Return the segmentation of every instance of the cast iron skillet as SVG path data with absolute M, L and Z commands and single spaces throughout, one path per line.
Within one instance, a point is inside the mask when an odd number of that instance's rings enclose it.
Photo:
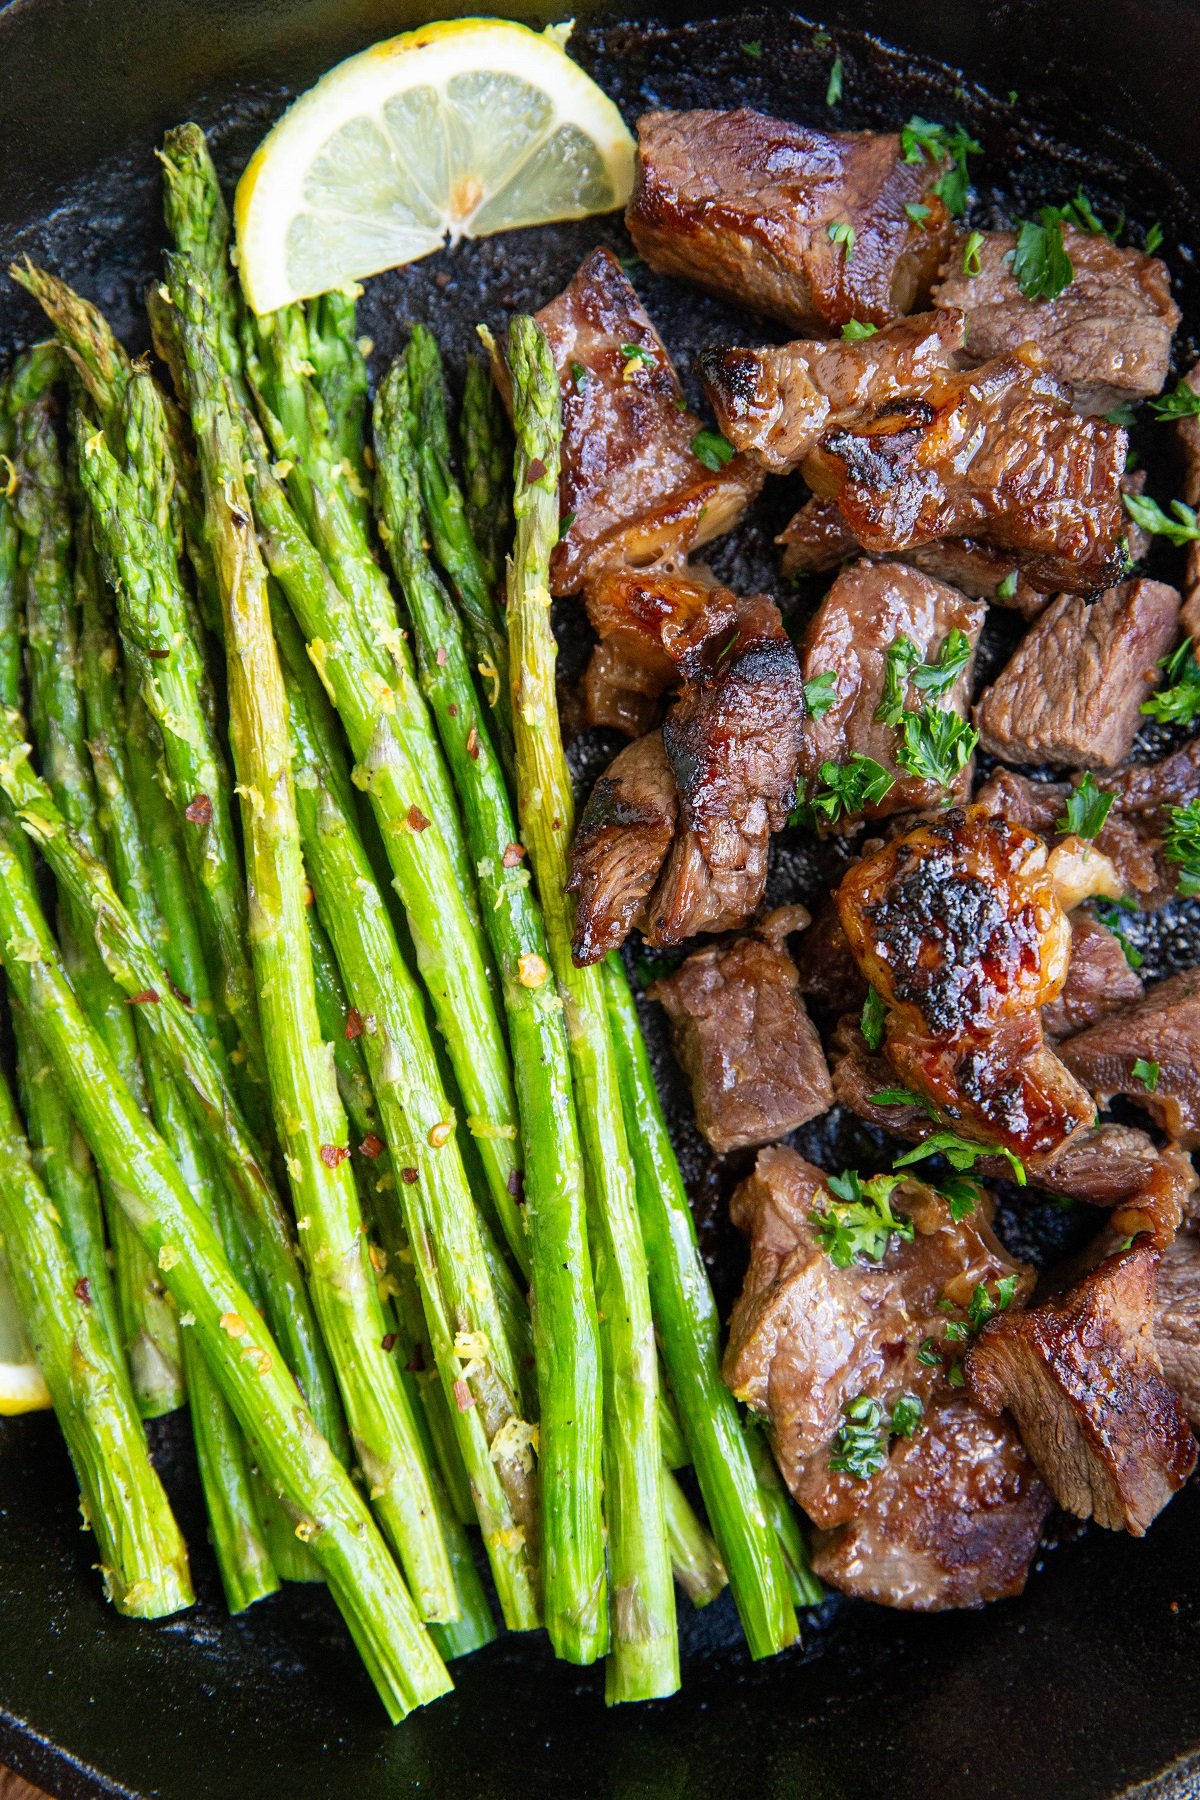
M 1194 1489 L 1176 1499 L 1145 1542 L 1061 1528 L 1020 1599 L 975 1615 L 918 1619 L 832 1600 L 807 1622 L 805 1648 L 761 1666 L 748 1663 L 728 1600 L 684 1620 L 685 1687 L 673 1701 L 605 1713 L 598 1675 L 553 1664 L 542 1642 L 509 1637 L 458 1667 L 456 1694 L 389 1731 L 323 1590 L 293 1589 L 230 1622 L 209 1560 L 185 1427 L 157 1428 L 155 1445 L 192 1546 L 201 1604 L 158 1627 L 128 1624 L 102 1604 L 65 1457 L 48 1420 L 0 1423 L 0 1758 L 69 1800 L 102 1795 L 381 1800 L 418 1789 L 432 1800 L 509 1800 L 513 1796 L 855 1796 L 1110 1796 L 1156 1776 L 1155 1793 L 1192 1793 L 1200 1735 L 1200 1509 Z M 284 99 L 338 57 L 427 15 L 408 0 L 0 0 L 0 253 L 32 252 L 101 301 L 119 329 L 140 338 L 140 298 L 161 247 L 153 148 L 167 125 L 192 116 L 211 129 L 223 169 L 232 176 Z M 828 0 L 823 16 L 846 66 L 842 124 L 898 123 L 914 112 L 965 120 L 989 150 L 984 209 L 1063 198 L 1082 180 L 1094 198 L 1145 222 L 1161 216 L 1180 294 L 1194 324 L 1196 212 L 1188 196 L 1200 67 L 1192 0 L 922 1 Z M 685 2 L 625 25 L 581 2 L 576 51 L 624 106 L 748 103 L 819 120 L 832 53 L 798 17 L 776 6 L 692 24 L 707 9 Z M 476 319 L 549 299 L 595 240 L 622 242 L 616 220 L 480 244 L 371 286 L 364 322 L 384 356 L 407 319 L 424 316 L 460 355 Z M 725 1193 L 744 1165 L 715 1166 L 693 1134 L 672 1072 L 662 1065 L 680 1146 L 725 1304 L 741 1273 L 719 1224 Z M 690 352 L 732 324 L 719 309 L 641 271 L 637 280 L 690 379 Z M 1200 960 L 1198 922 L 1178 908 L 1145 929 L 1148 974 Z M 770 517 L 719 552 L 730 580 L 771 585 Z M 804 1139 L 832 1165 L 878 1158 L 880 1145 L 859 1127 Z M 1004 1227 L 1015 1247 L 1045 1253 L 1073 1227 L 1059 1213 L 1022 1223 L 1008 1210 Z M 811 894 L 820 876 L 798 845 L 778 857 L 772 896 Z M 0 295 L 0 355 L 40 329 L 32 311 L 9 290 Z M 540 23 L 560 9 L 511 4 L 503 9 Z M 768 506 L 783 516 L 790 497 L 780 488 Z

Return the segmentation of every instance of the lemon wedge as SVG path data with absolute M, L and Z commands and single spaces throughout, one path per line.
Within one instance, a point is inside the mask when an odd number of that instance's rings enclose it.
M 14 1298 L 4 1271 L 0 1266 L 0 1417 L 49 1408 L 51 1401 L 45 1382 L 29 1349 Z
M 540 34 L 514 23 L 486 18 L 434 23 L 381 43 L 337 65 L 293 104 L 263 140 L 240 180 L 235 203 L 239 268 L 248 303 L 259 314 L 429 254 L 446 242 L 623 207 L 632 187 L 635 145 L 618 109 L 562 48 L 571 27 L 555 26 Z

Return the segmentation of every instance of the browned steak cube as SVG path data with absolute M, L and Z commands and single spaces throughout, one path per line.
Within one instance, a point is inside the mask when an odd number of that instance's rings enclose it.
M 1042 1009 L 1043 1028 L 1051 1038 L 1062 1039 L 1082 1031 L 1109 1013 L 1142 996 L 1142 980 L 1131 966 L 1121 942 L 1111 930 L 1082 910 L 1072 914 L 1070 958 L 1064 985 L 1060 995 Z
M 599 569 L 585 583 L 584 596 L 589 618 L 599 638 L 583 682 L 587 721 L 594 726 L 613 726 L 631 736 L 640 736 L 659 722 L 662 697 L 684 679 L 691 641 L 737 620 L 737 597 L 718 584 L 703 565 L 692 565 L 685 573 L 664 567 Z
M 801 999 L 795 966 L 782 941 L 787 932 L 808 923 L 803 909 L 790 908 L 766 918 L 755 934 L 693 952 L 676 972 L 656 982 L 648 996 L 663 1005 L 670 1019 L 675 1052 L 690 1081 L 697 1124 L 717 1154 L 772 1141 L 826 1111 L 834 1101 L 820 1040 Z
M 1193 1426 L 1200 1426 L 1200 1240 L 1193 1231 L 1180 1232 L 1162 1254 L 1158 1272 L 1154 1320 L 1155 1342 L 1166 1381 L 1175 1391 Z
M 1159 394 L 1167 375 L 1172 335 L 1181 317 L 1170 291 L 1170 276 L 1165 263 L 1132 247 L 1119 247 L 1106 236 L 1065 225 L 1063 241 L 1075 271 L 1071 282 L 1052 300 L 1029 300 L 1021 293 L 1011 266 L 1017 238 L 1012 231 L 987 232 L 978 246 L 979 274 L 963 273 L 963 240 L 956 241 L 933 297 L 938 304 L 960 309 L 967 314 L 966 353 L 979 363 L 1029 343 L 1037 344 L 1047 371 L 1070 387 L 1081 410 L 1103 414 L 1123 402 Z
M 1062 1058 L 1104 1105 L 1117 1093 L 1140 1104 L 1172 1139 L 1189 1149 L 1200 1147 L 1200 969 L 1184 970 L 1149 987 L 1139 999 L 1106 1017 L 1060 1046 Z
M 997 681 L 984 692 L 974 714 L 983 747 L 1006 762 L 1114 769 L 1128 756 L 1141 719 L 1140 707 L 1158 681 L 1156 663 L 1174 644 L 1178 628 L 1179 595 L 1167 585 L 1138 578 L 1124 583 L 1090 603 L 1079 595 L 1061 594 L 1035 621 Z
M 679 811 L 674 777 L 658 731 L 625 747 L 597 782 L 579 820 L 575 833 L 568 889 L 578 897 L 573 948 L 576 962 L 595 962 L 624 941 L 656 883 L 672 843 Z
M 743 310 L 749 307 L 798 330 L 839 327 L 852 319 L 880 324 L 923 303 L 950 240 L 951 224 L 945 205 L 933 190 L 946 165 L 935 161 L 904 162 L 898 134 L 833 134 L 743 109 L 729 111 L 651 112 L 639 119 L 637 183 L 625 217 L 636 247 L 652 268 L 693 281 Z M 851 228 L 853 237 L 829 235 L 838 226 Z M 909 208 L 928 208 L 914 219 Z
M 1194 508 L 1200 505 L 1200 416 L 1194 415 L 1178 421 L 1177 436 L 1183 453 L 1184 469 L 1182 496 L 1186 504 Z M 1200 652 L 1200 544 L 1193 542 L 1188 545 L 1184 589 L 1184 607 L 1180 622 L 1183 632 L 1197 641 L 1196 646 Z M 1200 362 L 1182 379 L 1194 393 L 1200 393 Z

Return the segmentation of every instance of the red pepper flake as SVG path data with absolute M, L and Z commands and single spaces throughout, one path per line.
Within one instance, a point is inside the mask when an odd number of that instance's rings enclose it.
M 466 742 L 466 749 L 468 754 L 473 760 L 477 760 L 479 755 L 479 744 L 477 731 L 474 725 L 470 729 Z
M 357 1008 L 351 1007 L 347 1012 L 345 1021 L 344 1034 L 347 1041 L 354 1041 L 363 1035 L 364 1025 L 362 1016 Z
M 397 1334 L 393 1332 L 387 1332 L 381 1340 L 381 1347 L 385 1353 L 390 1353 L 394 1347 L 397 1340 Z
M 378 1158 L 384 1149 L 383 1140 L 374 1133 L 368 1133 L 359 1145 L 360 1154 L 369 1159 L 374 1160 Z
M 525 849 L 521 844 L 513 842 L 508 845 L 503 854 L 502 863 L 505 868 L 512 868 L 518 866 L 525 857 Z
M 157 1004 L 161 1001 L 157 991 L 152 988 L 148 988 L 126 998 L 126 1005 Z
M 85 1305 L 91 1305 L 90 1281 L 88 1277 L 81 1277 L 75 1285 L 74 1290 L 75 1297 Z
M 443 667 L 447 660 L 447 653 L 444 647 L 439 646 L 436 655 L 437 666 Z
M 552 821 L 552 830 L 557 831 L 563 828 L 561 818 L 555 816 Z
M 468 1383 L 463 1378 L 457 1378 L 452 1385 L 457 1409 L 461 1412 L 468 1410 L 476 1404 L 475 1398 L 471 1393 Z
M 447 708 L 448 716 L 455 719 L 458 715 L 458 705 L 454 702 L 450 702 Z
M 417 1169 L 413 1167 L 404 1167 L 401 1171 L 401 1178 L 404 1183 L 411 1185 L 416 1183 L 419 1178 Z
M 530 485 L 543 479 L 547 472 L 547 465 L 539 458 L 535 458 L 528 464 L 526 474 L 526 484 Z
M 431 822 L 414 803 L 407 811 L 407 823 L 414 832 L 421 832 L 428 828 Z
M 165 660 L 169 658 L 171 652 L 167 649 L 150 649 L 146 653 L 149 658 L 155 660 Z
M 506 1186 L 508 1192 L 518 1205 L 523 1205 L 525 1201 L 525 1187 L 523 1171 L 513 1169 L 507 1179 Z
M 184 817 L 190 823 L 204 825 L 211 823 L 213 816 L 213 809 L 211 800 L 206 793 L 198 793 L 184 810 Z
M 183 992 L 168 975 L 166 979 L 169 990 L 178 1003 L 191 1012 L 192 1008 L 192 1002 L 189 995 Z
M 347 1159 L 350 1153 L 348 1147 L 329 1144 L 322 1144 L 319 1152 L 321 1161 L 330 1169 L 334 1169 Z
M 426 1367 L 421 1346 L 419 1344 L 414 1346 L 411 1354 L 405 1366 L 408 1373 L 422 1373 Z

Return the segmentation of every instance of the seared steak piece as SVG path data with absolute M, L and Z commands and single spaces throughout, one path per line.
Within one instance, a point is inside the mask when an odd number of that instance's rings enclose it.
M 674 777 L 659 732 L 652 733 L 623 749 L 596 784 L 580 818 L 574 840 L 568 889 L 578 896 L 573 950 L 578 962 L 595 962 L 623 942 L 657 881 L 673 840 L 679 808 Z
M 1200 416 L 1193 415 L 1178 422 L 1177 435 L 1183 453 L 1184 473 L 1182 496 L 1186 504 L 1195 508 L 1200 505 Z M 1200 651 L 1200 544 L 1193 542 L 1187 546 L 1184 591 L 1184 606 L 1180 622 L 1182 631 L 1196 641 L 1196 648 Z M 1200 362 L 1182 379 L 1193 392 L 1200 393 Z
M 983 693 L 974 715 L 983 747 L 1005 761 L 1112 770 L 1126 759 L 1141 721 L 1140 707 L 1158 682 L 1157 662 L 1175 644 L 1180 599 L 1173 587 L 1137 578 L 1112 589 L 1093 602 L 1075 594 L 1063 594 L 1050 603 L 1031 627 L 999 678 Z
M 805 683 L 833 674 L 838 697 L 821 716 L 805 720 L 800 773 L 817 786 L 824 762 L 845 763 L 854 753 L 871 757 L 898 777 L 886 796 L 849 821 L 935 805 L 950 794 L 964 800 L 971 789 L 971 765 L 967 765 L 950 791 L 897 767 L 898 727 L 876 716 L 884 695 L 887 654 L 898 639 L 906 639 L 920 653 L 918 661 L 934 663 L 952 631 L 962 633 L 975 647 L 987 609 L 949 587 L 901 563 L 857 562 L 838 576 L 807 627 L 799 655 Z M 964 714 L 970 698 L 973 654 L 936 703 Z M 924 699 L 908 675 L 904 684 L 904 709 L 920 712 Z
M 700 565 L 680 573 L 669 567 L 600 569 L 585 582 L 584 596 L 590 622 L 600 638 L 583 680 L 587 723 L 618 728 L 631 737 L 642 735 L 659 722 L 661 697 L 684 678 L 694 642 L 737 621 L 737 598 Z
M 1180 1232 L 1162 1253 L 1158 1270 L 1154 1316 L 1155 1342 L 1166 1381 L 1177 1394 L 1184 1411 L 1194 1426 L 1200 1426 L 1200 1239 L 1190 1231 Z
M 1129 963 L 1120 940 L 1107 927 L 1083 911 L 1075 911 L 1071 918 L 1070 958 L 1064 985 L 1058 997 L 1043 1008 L 1042 1021 L 1045 1032 L 1055 1040 L 1070 1037 L 1142 995 L 1142 981 Z M 1064 1055 L 1063 1059 L 1071 1068 L 1071 1057 Z
M 846 522 L 835 500 L 810 496 L 774 541 L 785 547 L 780 569 L 785 576 L 818 574 L 834 568 L 860 553 L 861 547 Z
M 767 916 L 753 934 L 696 951 L 673 973 L 651 986 L 648 997 L 662 1004 L 670 1019 L 675 1053 L 690 1080 L 697 1125 L 716 1153 L 771 1142 L 826 1111 L 834 1103 L 828 1071 L 819 1038 L 801 998 L 795 966 L 784 945 L 785 936 L 809 923 L 804 908 L 790 907 Z
M 733 527 L 763 482 L 761 472 L 739 457 L 714 473 L 691 449 L 701 422 L 687 409 L 676 371 L 650 319 L 612 252 L 600 247 L 588 256 L 566 290 L 536 315 L 550 342 L 562 388 L 563 422 L 561 509 L 568 526 L 552 557 L 552 591 L 557 595 L 575 593 L 589 570 L 608 564 L 655 561 L 669 552 L 681 556 Z
M 934 380 L 921 395 L 895 400 L 852 423 L 828 428 L 802 465 L 805 478 L 816 494 L 835 499 L 851 532 L 871 554 L 902 552 L 948 537 L 971 537 L 1019 556 L 1026 580 L 1041 591 L 1084 591 L 1111 585 L 1124 573 L 1126 516 L 1120 494 L 1128 441 L 1122 429 L 1095 418 L 1082 419 L 1071 409 L 1065 390 L 1038 368 L 1035 351 L 1027 350 L 987 363 L 975 371 Z
M 654 269 L 693 281 L 739 308 L 756 310 L 797 330 L 836 329 L 852 319 L 879 325 L 922 304 L 950 241 L 951 225 L 945 205 L 933 190 L 945 167 L 936 161 L 904 162 L 898 134 L 830 134 L 740 108 L 732 111 L 650 112 L 638 120 L 638 168 L 626 221 L 637 250 Z M 831 238 L 830 227 L 849 226 L 854 237 Z M 913 219 L 907 208 L 929 209 Z
M 884 1044 L 886 1058 L 904 1085 L 932 1105 L 941 1121 L 975 1141 L 1009 1149 L 1036 1171 L 1047 1165 L 1076 1131 L 1091 1125 L 1096 1111 L 1091 1097 L 1044 1044 L 1040 1008 L 1061 992 L 1069 960 L 1071 932 L 1040 839 L 1021 827 L 973 807 L 954 810 L 880 847 L 849 868 L 835 895 L 839 916 L 861 969 L 888 1007 Z
M 1170 1137 L 1187 1149 L 1200 1148 L 1200 969 L 1184 970 L 1150 987 L 1142 997 L 1075 1036 L 1059 1050 L 1064 1061 L 1105 1106 L 1118 1093 L 1141 1105 Z
M 887 1603 L 918 1610 L 975 1604 L 1021 1588 L 1048 1502 L 1012 1432 L 973 1430 L 947 1375 L 956 1360 L 956 1338 L 946 1332 L 952 1313 L 966 1312 L 980 1288 L 992 1299 L 1005 1279 L 1016 1304 L 1031 1285 L 1032 1272 L 1010 1260 L 990 1230 L 987 1196 L 957 1223 L 945 1198 L 918 1181 L 897 1182 L 888 1203 L 912 1235 L 907 1243 L 893 1233 L 879 1260 L 857 1260 L 839 1268 L 822 1245 L 821 1221 L 835 1203 L 822 1171 L 781 1146 L 761 1151 L 753 1175 L 734 1193 L 730 1216 L 751 1238 L 750 1270 L 731 1319 L 724 1377 L 736 1395 L 768 1418 L 778 1463 L 793 1493 L 817 1525 L 835 1534 L 821 1543 L 827 1578 Z M 835 1466 L 848 1404 L 878 1405 L 881 1453 L 857 1473 Z M 916 1428 L 910 1440 L 886 1429 L 903 1397 Z
M 1136 1201 L 1115 1215 L 1093 1249 L 1091 1267 L 1027 1311 L 1006 1313 L 988 1323 L 966 1356 L 967 1384 L 972 1396 L 991 1414 L 1007 1409 L 1017 1421 L 1025 1446 L 1062 1508 L 1104 1526 L 1140 1536 L 1193 1470 L 1197 1448 L 1174 1391 L 1165 1382 L 1155 1344 L 1156 1277 L 1161 1253 L 1179 1221 L 1181 1199 L 1191 1193 L 1195 1179 L 1185 1158 L 1174 1154 L 1161 1157 L 1142 1211 Z
M 868 985 L 859 968 L 832 901 L 826 901 L 798 943 L 796 962 L 800 990 L 821 1009 L 836 1016 L 849 1012 L 857 1014 L 866 998 Z
M 1175 896 L 1177 872 L 1162 855 L 1160 822 L 1156 813 L 1122 810 L 1120 788 L 1123 778 L 1120 774 L 1106 779 L 1102 786 L 1118 795 L 1094 843 L 1099 854 L 1108 860 L 1116 874 L 1114 898 L 1132 898 L 1142 910 L 1157 910 Z M 975 802 L 1052 840 L 1073 789 L 1067 782 L 1037 782 L 1007 769 L 998 769 L 977 789 Z M 1200 769 L 1195 776 L 1200 792 Z
M 984 233 L 977 249 L 981 272 L 971 277 L 963 273 L 963 239 L 954 245 L 934 295 L 935 303 L 964 311 L 968 318 L 966 353 L 975 362 L 1006 354 L 1027 343 L 1036 344 L 1048 373 L 1072 388 L 1077 406 L 1084 412 L 1105 413 L 1123 402 L 1140 400 L 1159 393 L 1167 376 L 1172 335 L 1182 315 L 1171 297 L 1169 272 L 1162 261 L 1131 247 L 1119 247 L 1103 234 L 1093 234 L 1069 225 L 1063 227 L 1064 244 L 1074 269 L 1073 279 L 1054 300 L 1026 300 L 1011 269 L 1016 235 L 1008 231 Z
M 961 315 L 946 310 L 900 319 L 864 340 L 803 340 L 765 349 L 719 348 L 703 352 L 700 365 L 719 426 L 729 442 L 773 473 L 784 474 L 799 466 L 828 425 L 873 409 L 901 395 L 919 391 L 934 374 L 956 369 L 963 340 Z

